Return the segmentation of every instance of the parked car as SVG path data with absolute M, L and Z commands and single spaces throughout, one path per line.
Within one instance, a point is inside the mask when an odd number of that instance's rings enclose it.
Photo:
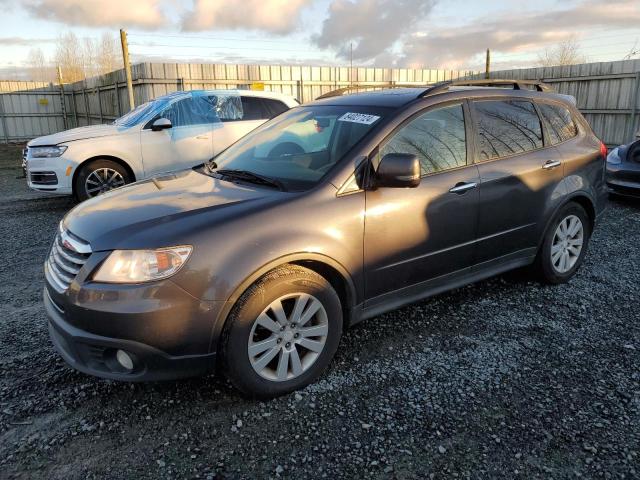
M 611 150 L 607 157 L 607 162 L 606 166 L 607 178 L 606 182 L 610 192 L 617 195 L 640 197 L 640 130 L 636 140 L 628 144 L 617 147 Z
M 544 281 L 554 284 L 568 281 L 582 263 L 593 228 L 605 205 L 604 148 L 576 108 L 559 95 L 522 89 L 461 87 L 450 83 L 427 88 L 410 88 L 332 97 L 296 107 L 256 129 L 205 165 L 127 186 L 78 205 L 64 217 L 45 265 L 46 286 L 44 294 L 51 338 L 62 357 L 76 369 L 96 376 L 121 380 L 157 380 L 204 374 L 217 364 L 237 388 L 251 396 L 270 397 L 298 389 L 317 379 L 334 355 L 344 328 L 392 309 L 518 267 L 530 266 Z
M 176 92 L 143 104 L 108 125 L 96 125 L 81 127 L 31 140 L 23 153 L 23 167 L 30 188 L 40 191 L 66 195 L 73 194 L 81 201 L 114 188 L 164 172 L 187 168 L 207 161 L 259 125 L 298 104 L 297 100 L 289 96 L 270 92 L 235 90 L 198 91 Z

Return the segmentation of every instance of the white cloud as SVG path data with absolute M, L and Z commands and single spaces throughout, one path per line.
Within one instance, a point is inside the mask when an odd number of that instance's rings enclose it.
M 517 53 L 529 50 L 537 52 L 564 39 L 575 37 L 579 39 L 583 34 L 595 28 L 626 29 L 633 28 L 637 29 L 640 24 L 640 2 L 636 0 L 615 0 L 604 2 L 593 0 L 588 0 L 560 10 L 547 10 L 541 13 L 519 13 L 509 12 L 497 17 L 477 19 L 472 23 L 452 30 L 441 25 L 428 31 L 426 35 L 412 36 L 405 41 L 401 63 L 407 65 L 417 63 L 434 67 L 443 66 L 450 68 L 466 67 L 471 59 L 489 48 L 495 51 Z
M 296 29 L 301 11 L 306 6 L 311 3 L 311 0 L 195 0 L 193 9 L 184 16 L 182 26 L 183 30 L 190 31 L 197 31 L 213 29 L 245 29 L 258 30 L 280 34 L 286 34 Z
M 23 0 L 22 5 L 32 16 L 43 19 L 56 21 L 67 25 L 76 26 L 105 27 L 103 26 L 119 27 L 123 26 L 153 29 L 166 25 L 168 21 L 158 0 L 110 0 L 106 1 L 98 0 Z
M 411 32 L 432 10 L 436 0 L 334 0 L 331 4 L 329 10 L 329 16 L 324 20 L 321 33 L 313 38 L 315 42 L 321 48 L 337 48 L 339 56 L 345 59 L 350 57 L 350 50 L 349 43 L 354 40 L 353 58 L 357 60 L 369 60 L 378 56 L 392 47 L 396 41 L 401 40 L 407 32 Z

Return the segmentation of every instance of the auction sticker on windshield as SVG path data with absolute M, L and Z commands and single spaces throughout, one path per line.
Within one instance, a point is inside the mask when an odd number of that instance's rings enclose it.
M 349 112 L 342 115 L 338 120 L 339 121 L 349 122 L 370 125 L 372 124 L 380 118 L 379 116 L 352 112 Z

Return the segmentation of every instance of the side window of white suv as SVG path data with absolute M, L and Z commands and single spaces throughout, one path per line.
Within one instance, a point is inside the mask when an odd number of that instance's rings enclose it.
M 216 97 L 200 97 L 186 98 L 173 103 L 162 112 L 159 116 L 169 119 L 174 127 L 178 127 L 214 123 L 219 121 L 214 105 L 212 103 L 211 99 Z

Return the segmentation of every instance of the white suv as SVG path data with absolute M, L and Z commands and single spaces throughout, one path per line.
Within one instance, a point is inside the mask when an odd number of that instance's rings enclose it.
M 80 127 L 31 140 L 25 150 L 23 160 L 29 187 L 35 190 L 66 195 L 74 194 L 80 201 L 106 191 L 159 173 L 184 169 L 206 162 L 259 125 L 298 104 L 294 98 L 279 93 L 242 90 L 224 90 L 206 91 L 198 90 L 172 93 L 139 106 L 111 124 Z

